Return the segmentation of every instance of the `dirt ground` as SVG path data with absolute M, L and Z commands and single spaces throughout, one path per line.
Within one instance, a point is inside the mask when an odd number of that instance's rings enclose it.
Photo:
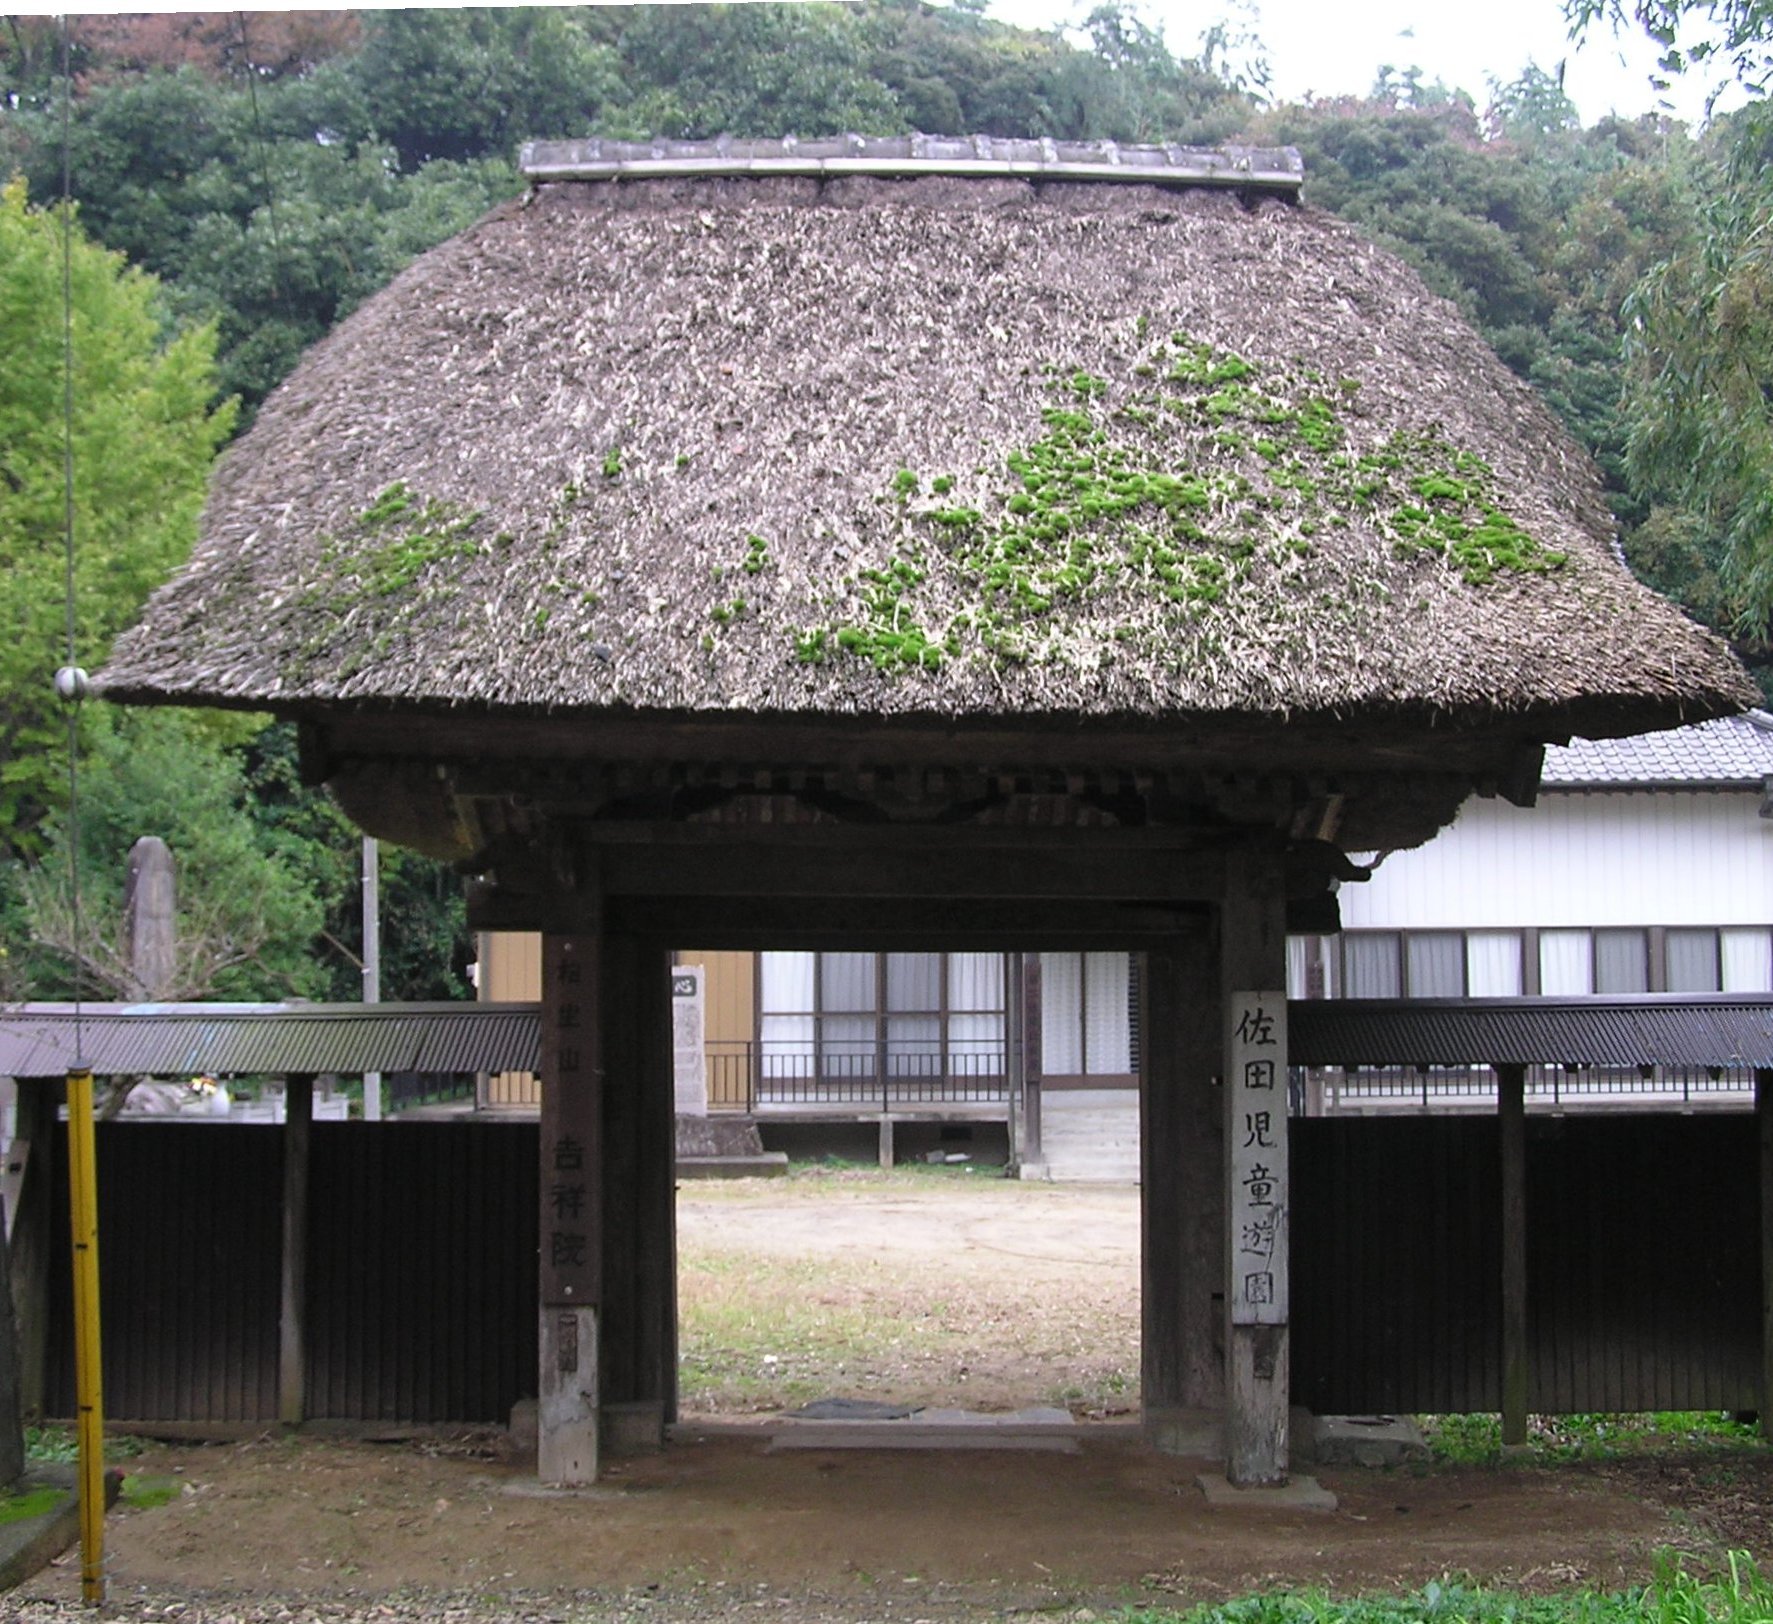
M 1137 1414 L 1139 1358 L 1139 1197 L 1131 1186 L 1064 1186 L 1006 1181 L 993 1170 L 882 1174 L 838 1170 L 783 1179 L 684 1186 L 679 1197 L 679 1260 L 683 1414 L 691 1418 L 771 1413 L 830 1394 L 995 1412 L 1037 1404 L 1066 1406 L 1081 1418 L 1110 1419 Z
M 197 1598 L 185 1619 L 296 1617 L 293 1599 L 351 1616 L 704 1618 L 768 1604 L 779 1619 L 941 1618 L 1210 1599 L 1259 1588 L 1323 1586 L 1340 1593 L 1413 1587 L 1450 1574 L 1524 1590 L 1641 1583 L 1660 1545 L 1708 1556 L 1742 1545 L 1773 1561 L 1773 1463 L 1766 1448 L 1595 1465 L 1318 1471 L 1340 1502 L 1334 1513 L 1209 1508 L 1195 1480 L 1206 1463 L 1159 1456 L 1140 1445 L 1129 1421 L 1097 1423 L 1080 1453 L 768 1450 L 769 1425 L 735 1418 L 771 1401 L 772 1387 L 997 1409 L 1050 1401 L 1053 1389 L 1091 1389 L 1075 1409 L 1101 1410 L 1102 1371 L 1137 1371 L 1137 1193 L 905 1177 L 686 1188 L 680 1209 L 686 1328 L 699 1292 L 714 1326 L 752 1338 L 733 1355 L 756 1379 L 702 1390 L 703 1439 L 613 1464 L 595 1489 L 548 1493 L 494 1431 L 382 1442 L 274 1434 L 219 1445 L 152 1446 L 125 1469 L 176 1488 L 168 1504 L 114 1512 L 107 1533 L 112 1596 L 125 1617 L 166 1616 L 170 1597 Z M 63 1560 L 0 1606 L 0 1616 L 58 1617 L 78 1593 L 77 1563 Z M 748 1279 L 809 1302 L 811 1332 L 729 1312 Z M 563 1596 L 606 1611 L 558 1611 Z M 875 1342 L 860 1347 L 855 1324 L 871 1324 Z

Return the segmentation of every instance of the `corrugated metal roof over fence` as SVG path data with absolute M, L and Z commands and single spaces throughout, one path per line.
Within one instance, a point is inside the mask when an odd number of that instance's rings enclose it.
M 1773 1067 L 1773 995 L 1681 995 L 1561 998 L 1295 1001 L 1289 1003 L 1289 1060 L 1298 1066 L 1526 1064 L 1586 1066 Z
M 540 1062 L 539 1007 L 532 1003 L 436 1003 L 365 1005 L 85 1005 L 77 1018 L 72 1004 L 33 1004 L 0 1011 L 0 1076 L 59 1077 L 81 1059 L 98 1075 L 144 1074 L 150 1076 L 423 1072 L 534 1071 Z
M 1773 995 L 1720 995 L 1438 1000 L 1308 1000 L 1289 1003 L 1289 1059 L 1301 1066 L 1538 1064 L 1588 1066 L 1773 1067 Z M 536 1071 L 540 1062 L 540 1016 L 536 1003 L 463 1003 L 373 1005 L 90 1005 L 80 1016 L 82 1057 L 96 1073 L 172 1076 L 203 1074 Z M 68 1005 L 29 1005 L 0 1013 L 0 1076 L 61 1077 L 76 1058 L 73 1010 Z

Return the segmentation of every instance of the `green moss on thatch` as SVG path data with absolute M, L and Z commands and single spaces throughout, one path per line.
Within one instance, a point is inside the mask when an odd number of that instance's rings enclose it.
M 349 525 L 322 539 L 316 566 L 297 592 L 297 601 L 311 611 L 311 630 L 280 663 L 285 681 L 298 681 L 330 659 L 337 644 L 348 642 L 335 676 L 342 683 L 385 656 L 394 645 L 393 625 L 411 616 L 417 599 L 432 611 L 456 591 L 450 566 L 459 566 L 480 553 L 507 550 L 514 539 L 505 531 L 483 542 L 478 534 L 483 515 L 459 504 L 418 494 L 404 481 L 394 481 L 354 515 Z
M 1501 508 L 1494 474 L 1482 460 L 1450 444 L 1439 430 L 1392 436 L 1377 452 L 1349 457 L 1341 414 L 1354 391 L 1345 380 L 1333 397 L 1315 372 L 1268 369 L 1179 333 L 1133 363 L 1121 389 L 1081 369 L 1049 365 L 1042 435 L 1006 458 L 1002 476 L 981 492 L 978 504 L 910 505 L 923 482 L 904 467 L 891 478 L 891 495 L 907 508 L 889 560 L 844 577 L 849 616 L 795 635 L 796 658 L 817 664 L 837 653 L 865 658 L 881 669 L 934 668 L 969 653 L 1000 660 L 1030 658 L 1044 645 L 1046 626 L 1070 606 L 1110 593 L 1130 594 L 1128 637 L 1164 638 L 1244 586 L 1258 562 L 1279 568 L 1311 556 L 1313 537 L 1358 515 L 1392 537 L 1398 560 L 1439 558 L 1475 588 L 1508 571 L 1539 573 L 1562 566 L 1565 555 L 1543 547 Z M 964 585 L 966 606 L 937 623 L 920 599 L 932 564 Z M 1173 449 L 1180 427 L 1205 428 L 1209 455 L 1178 464 Z M 946 473 L 930 483 L 945 498 L 957 481 Z
M 481 516 L 454 503 L 418 497 L 403 480 L 387 486 L 357 517 L 354 533 L 328 539 L 321 553 L 322 562 L 348 580 L 355 577 L 360 594 L 384 598 L 401 593 L 435 565 L 472 556 L 481 549 L 474 533 Z

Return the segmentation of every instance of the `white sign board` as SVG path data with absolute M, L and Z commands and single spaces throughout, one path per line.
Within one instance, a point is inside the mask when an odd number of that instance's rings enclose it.
M 1233 992 L 1227 1010 L 1226 1056 L 1227 1128 L 1230 1170 L 1228 1240 L 1230 1251 L 1231 1318 L 1234 1325 L 1286 1324 L 1288 1319 L 1288 1178 L 1286 999 L 1285 991 Z
M 704 969 L 700 966 L 673 967 L 671 974 L 675 1109 L 678 1115 L 706 1116 L 708 1110 L 705 1050 L 705 1008 Z

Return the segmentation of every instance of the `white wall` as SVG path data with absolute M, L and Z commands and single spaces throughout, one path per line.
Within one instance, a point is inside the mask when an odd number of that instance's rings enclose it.
M 1345 930 L 1558 926 L 1745 925 L 1773 922 L 1773 821 L 1760 819 L 1758 791 L 1542 792 L 1539 806 L 1524 810 L 1495 799 L 1469 799 L 1454 825 L 1423 847 L 1390 855 L 1369 882 L 1342 885 L 1339 898 Z

